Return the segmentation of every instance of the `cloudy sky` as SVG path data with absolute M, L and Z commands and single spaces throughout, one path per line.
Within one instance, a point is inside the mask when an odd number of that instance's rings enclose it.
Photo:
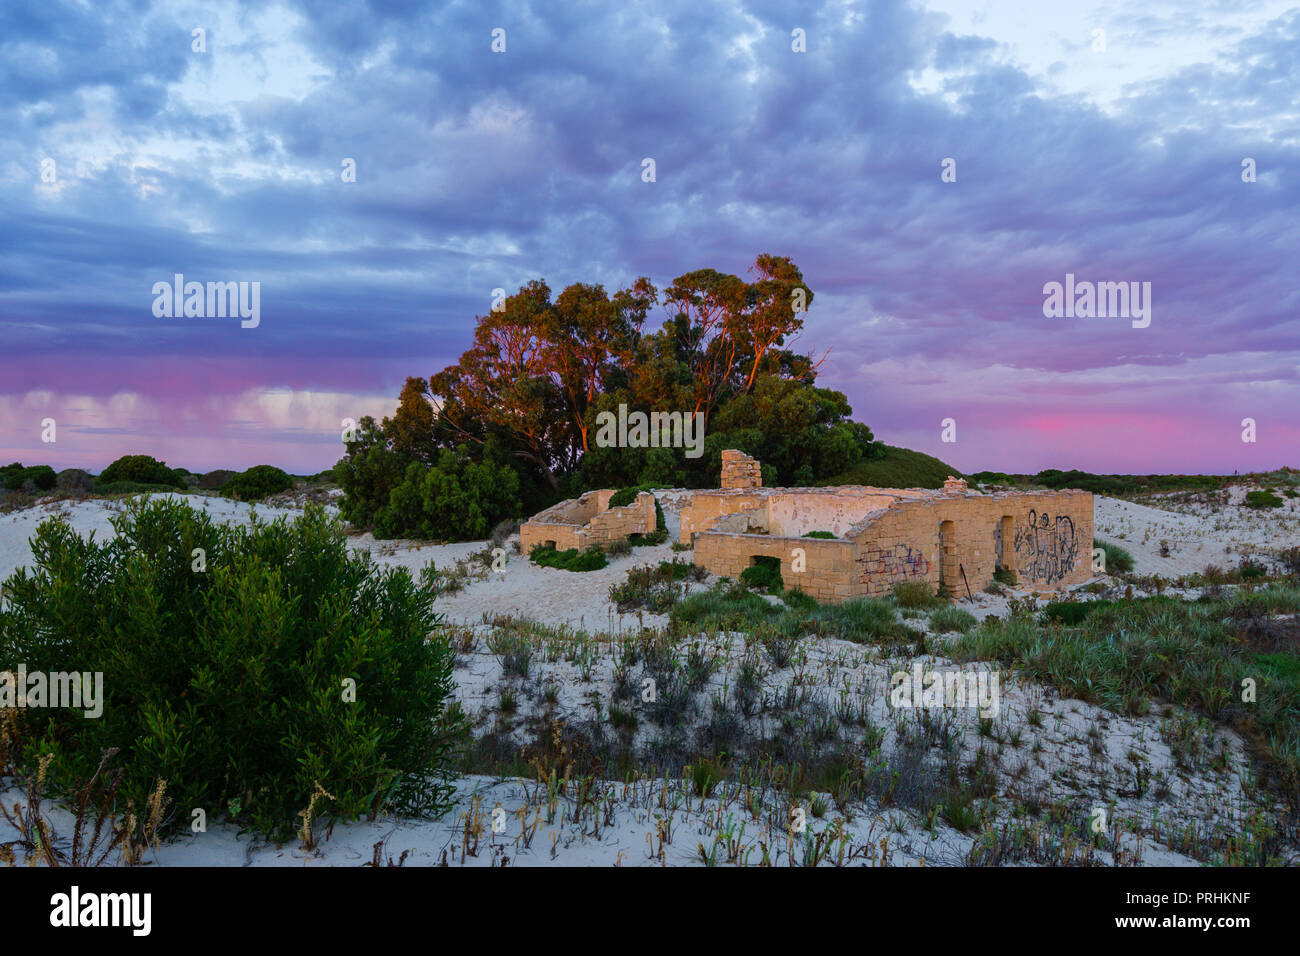
M 282 3 L 4 0 L 0 23 L 0 459 L 99 469 L 121 453 L 146 452 L 192 470 L 270 463 L 298 472 L 316 472 L 338 459 L 340 420 L 390 412 L 406 375 L 431 375 L 460 355 L 493 294 L 542 276 L 555 290 L 579 280 L 616 289 L 644 273 L 659 284 L 703 266 L 742 274 L 760 251 L 793 257 L 817 295 L 798 346 L 826 357 L 822 383 L 842 390 L 880 438 L 938 455 L 962 469 L 1220 472 L 1300 463 L 1300 6 L 1286 2 L 889 2 L 419 3 L 385 0 Z M 187 281 L 260 282 L 260 324 L 245 329 L 238 318 L 157 317 L 153 287 L 180 272 Z M 1045 283 L 1077 281 L 1151 283 L 1151 320 L 1044 316 Z M 1242 419 L 1255 419 L 1257 442 L 1242 442 Z M 55 419 L 57 442 L 41 443 L 43 420 Z M 945 418 L 956 420 L 956 443 L 940 440 Z

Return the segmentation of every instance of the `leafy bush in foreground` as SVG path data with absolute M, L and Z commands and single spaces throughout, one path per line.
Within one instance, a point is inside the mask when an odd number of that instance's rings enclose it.
M 293 486 L 293 479 L 281 469 L 268 465 L 258 465 L 232 477 L 222 486 L 221 493 L 247 502 L 256 501 L 287 490 Z
M 5 583 L 11 595 L 0 611 L 0 670 L 103 673 L 102 717 L 90 719 L 73 709 L 19 710 L 28 761 L 38 752 L 53 755 L 52 781 L 90 780 L 106 748 L 118 748 L 122 796 L 141 808 L 156 779 L 167 780 L 167 794 L 176 809 L 171 826 L 188 825 L 190 808 L 205 808 L 210 820 L 225 817 L 274 839 L 286 839 L 319 787 L 331 795 L 316 805 L 317 815 L 352 818 L 388 807 L 405 814 L 441 813 L 449 806 L 448 763 L 459 720 L 451 699 L 452 652 L 437 628 L 432 593 L 419 587 L 402 567 L 380 571 L 347 549 L 341 524 L 313 505 L 295 522 L 256 523 L 252 528 L 214 526 L 207 515 L 175 500 L 134 502 L 112 520 L 118 537 L 104 543 L 82 539 L 60 518 L 45 521 L 33 539 L 34 570 L 18 570 Z M 205 551 L 206 570 L 196 570 L 195 548 Z M 348 681 L 355 681 L 355 702 L 347 700 Z

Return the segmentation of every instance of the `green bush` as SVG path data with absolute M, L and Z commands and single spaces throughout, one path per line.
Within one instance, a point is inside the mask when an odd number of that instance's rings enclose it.
M 740 576 L 741 583 L 748 587 L 758 589 L 769 593 L 780 594 L 783 589 L 783 583 L 780 559 L 775 557 L 755 556 L 751 565 L 743 570 Z
M 802 537 L 808 538 L 825 539 L 837 539 L 836 535 L 830 532 L 818 530 L 805 533 Z
M 119 458 L 109 465 L 98 477 L 98 484 L 113 484 L 119 482 L 133 482 L 151 485 L 165 485 L 175 488 L 184 487 L 184 482 L 164 463 L 146 455 L 128 455 Z
M 1014 571 L 999 564 L 994 570 L 993 580 L 1001 584 L 1013 586 L 1017 584 L 1017 576 Z
M 535 545 L 529 552 L 530 560 L 539 565 L 577 572 L 598 570 L 608 565 L 607 557 L 599 547 L 593 546 L 582 552 L 575 548 L 560 551 L 549 545 Z
M 268 465 L 258 465 L 232 477 L 222 486 L 221 491 L 224 495 L 248 502 L 261 500 L 271 495 L 285 491 L 293 486 L 293 479 L 281 469 Z
M 25 664 L 29 672 L 98 672 L 103 674 L 103 716 L 88 720 L 79 709 L 18 710 L 28 744 L 23 755 L 52 754 L 51 778 L 55 784 L 90 780 L 106 748 L 118 748 L 114 765 L 123 772 L 121 796 L 141 807 L 157 779 L 166 780 L 175 828 L 189 825 L 191 808 L 200 808 L 278 841 L 289 838 L 318 785 L 332 795 L 315 806 L 320 816 L 350 819 L 385 809 L 408 815 L 440 814 L 450 806 L 449 761 L 461 724 L 452 693 L 453 651 L 440 631 L 432 593 L 418 586 L 405 568 L 379 569 L 349 551 L 342 525 L 313 505 L 296 521 L 215 527 L 206 514 L 178 501 L 134 502 L 112 520 L 118 537 L 104 542 L 82 539 L 61 519 L 46 520 L 33 538 L 34 568 L 16 571 L 5 583 L 11 596 L 0 611 L 0 670 Z M 196 570 L 195 548 L 205 551 L 205 570 Z M 349 681 L 355 681 L 355 703 L 346 694 Z
M 56 486 L 57 480 L 56 473 L 48 466 L 35 466 L 25 467 L 20 463 L 16 462 L 0 468 L 0 490 L 30 493 L 53 490 Z
M 1132 572 L 1134 565 L 1133 556 L 1126 550 L 1114 544 L 1094 538 L 1094 548 L 1101 548 L 1105 553 L 1105 569 L 1107 573 L 1122 572 Z
M 1085 602 L 1073 601 L 1051 602 L 1045 605 L 1041 612 L 1043 621 L 1056 621 L 1067 626 L 1076 626 L 1091 614 L 1103 608 L 1112 606 L 1113 602 L 1102 600 Z
M 475 462 L 462 450 L 443 449 L 433 467 L 415 461 L 407 466 L 403 478 L 388 494 L 387 503 L 374 513 L 374 531 L 377 538 L 411 537 L 426 540 L 478 540 L 486 538 L 503 519 L 518 517 L 521 508 L 518 475 L 513 469 L 489 460 Z M 345 458 L 335 470 L 346 471 L 358 463 Z M 344 505 L 344 518 L 355 521 L 357 512 Z
M 1244 506 L 1256 509 L 1281 507 L 1284 503 L 1281 498 L 1267 490 L 1257 490 L 1246 493 L 1244 502 Z

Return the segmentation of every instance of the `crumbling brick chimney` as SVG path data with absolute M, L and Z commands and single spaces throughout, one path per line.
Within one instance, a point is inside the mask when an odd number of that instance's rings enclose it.
M 758 461 L 738 450 L 722 450 L 721 485 L 722 490 L 757 488 L 762 488 L 761 466 Z
M 966 492 L 968 489 L 967 483 L 965 479 L 959 479 L 949 475 L 943 485 L 944 492 Z

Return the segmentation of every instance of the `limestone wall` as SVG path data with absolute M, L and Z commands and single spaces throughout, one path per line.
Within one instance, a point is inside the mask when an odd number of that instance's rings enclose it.
M 520 528 L 520 548 L 526 555 L 535 545 L 553 542 L 559 551 L 574 548 L 584 550 L 592 545 L 625 539 L 632 534 L 648 534 L 656 529 L 655 499 L 653 495 L 643 492 L 630 505 L 609 509 L 609 502 L 616 491 L 610 488 L 586 493 L 578 498 L 566 500 L 537 514 Z
M 1093 531 L 1093 501 L 1090 493 L 1069 491 L 1003 495 L 941 494 L 931 498 L 901 502 L 855 529 L 855 578 L 862 594 L 884 594 L 900 581 L 923 580 L 937 588 L 942 581 L 957 595 L 980 590 L 991 582 L 998 563 L 1016 572 L 1019 583 L 1049 590 L 1085 582 L 1090 578 Z

